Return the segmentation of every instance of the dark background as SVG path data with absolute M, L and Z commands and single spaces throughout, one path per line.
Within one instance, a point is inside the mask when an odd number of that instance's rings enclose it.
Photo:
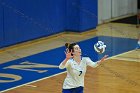
M 140 9 L 140 0 L 138 0 L 138 9 Z

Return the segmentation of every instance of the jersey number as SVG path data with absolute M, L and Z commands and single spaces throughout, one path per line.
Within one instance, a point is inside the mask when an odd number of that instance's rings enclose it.
M 78 71 L 80 72 L 79 76 L 81 76 L 82 72 L 83 71 Z

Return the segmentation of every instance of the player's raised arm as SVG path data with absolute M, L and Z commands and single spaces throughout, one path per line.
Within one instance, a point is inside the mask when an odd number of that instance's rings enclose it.
M 71 55 L 72 51 L 73 50 L 69 51 L 69 49 L 66 49 L 66 51 L 64 51 L 66 56 L 66 58 L 60 63 L 59 68 L 62 69 L 66 68 L 68 65 L 68 60 L 74 56 Z
M 108 56 L 109 55 L 105 55 L 101 60 L 97 62 L 93 62 L 90 58 L 86 58 L 87 64 L 87 65 L 92 67 L 95 68 L 96 67 L 104 61 Z

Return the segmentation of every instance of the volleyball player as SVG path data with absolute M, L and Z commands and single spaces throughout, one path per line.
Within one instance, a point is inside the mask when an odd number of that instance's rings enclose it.
M 66 43 L 65 46 L 66 46 L 66 50 L 65 55 L 66 53 L 66 58 L 60 63 L 59 68 L 62 69 L 66 68 L 67 72 L 67 75 L 65 79 L 63 84 L 63 88 L 62 93 L 83 93 L 84 87 L 84 78 L 87 68 L 87 66 L 90 66 L 94 68 L 96 67 L 107 58 L 107 55 L 104 56 L 100 61 L 96 62 L 96 63 L 92 61 L 89 57 L 81 57 L 81 52 L 82 52 L 78 44 L 74 43 L 70 44 Z

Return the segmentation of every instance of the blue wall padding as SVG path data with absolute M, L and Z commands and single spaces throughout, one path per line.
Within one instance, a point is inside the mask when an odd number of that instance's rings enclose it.
M 64 15 L 63 10 L 65 9 L 63 5 L 64 5 L 64 0 L 59 1 L 57 0 L 46 0 L 48 1 L 43 0 L 39 1 L 39 0 L 32 2 L 32 0 L 20 0 L 20 2 L 17 0 L 5 0 L 5 3 L 8 4 L 4 6 L 4 20 L 5 36 L 5 46 L 7 45 L 14 44 L 18 42 L 20 42 L 32 39 L 38 38 L 44 36 L 46 36 L 64 31 Z M 56 3 L 53 2 L 55 1 Z M 11 7 L 13 8 L 10 8 Z
M 4 37 L 3 39 L 4 34 L 3 33 L 3 8 L 4 7 L 0 6 L 0 47 L 4 45 L 3 44 L 4 39 L 3 41 Z
M 0 7 L 4 7 L 4 12 L 1 8 L 0 10 L 0 17 L 2 21 L 0 23 L 1 23 L 0 28 L 0 41 L 2 41 L 5 43 L 0 44 L 0 47 L 3 47 L 7 46 L 21 42 L 50 35 L 66 31 L 71 31 L 82 32 L 92 28 L 96 28 L 97 24 L 97 17 L 92 17 L 94 13 L 97 16 L 97 0 L 49 0 L 1 0 L 0 3 Z M 89 11 L 92 12 L 91 14 L 85 11 Z M 3 14 L 4 18 L 4 19 L 1 17 Z
M 79 28 L 80 22 L 80 10 L 79 12 L 80 9 L 76 6 L 80 6 L 80 0 L 67 0 L 66 9 L 67 7 L 66 16 L 66 30 L 73 31 L 79 31 L 80 27 Z
M 82 31 L 80 32 L 91 29 L 96 28 L 96 27 L 98 23 L 97 19 L 98 21 L 97 9 L 98 11 L 97 7 L 98 3 L 97 5 L 97 0 L 80 0 L 80 8 L 81 6 L 80 11 L 80 27 L 79 31 Z
M 66 21 L 67 19 L 66 24 L 66 29 L 69 30 L 81 32 L 85 31 L 89 29 L 96 28 L 97 24 L 98 15 L 97 14 L 97 9 L 98 11 L 97 7 L 98 3 L 97 5 L 97 0 L 67 0 L 67 9 L 66 14 L 67 12 Z

